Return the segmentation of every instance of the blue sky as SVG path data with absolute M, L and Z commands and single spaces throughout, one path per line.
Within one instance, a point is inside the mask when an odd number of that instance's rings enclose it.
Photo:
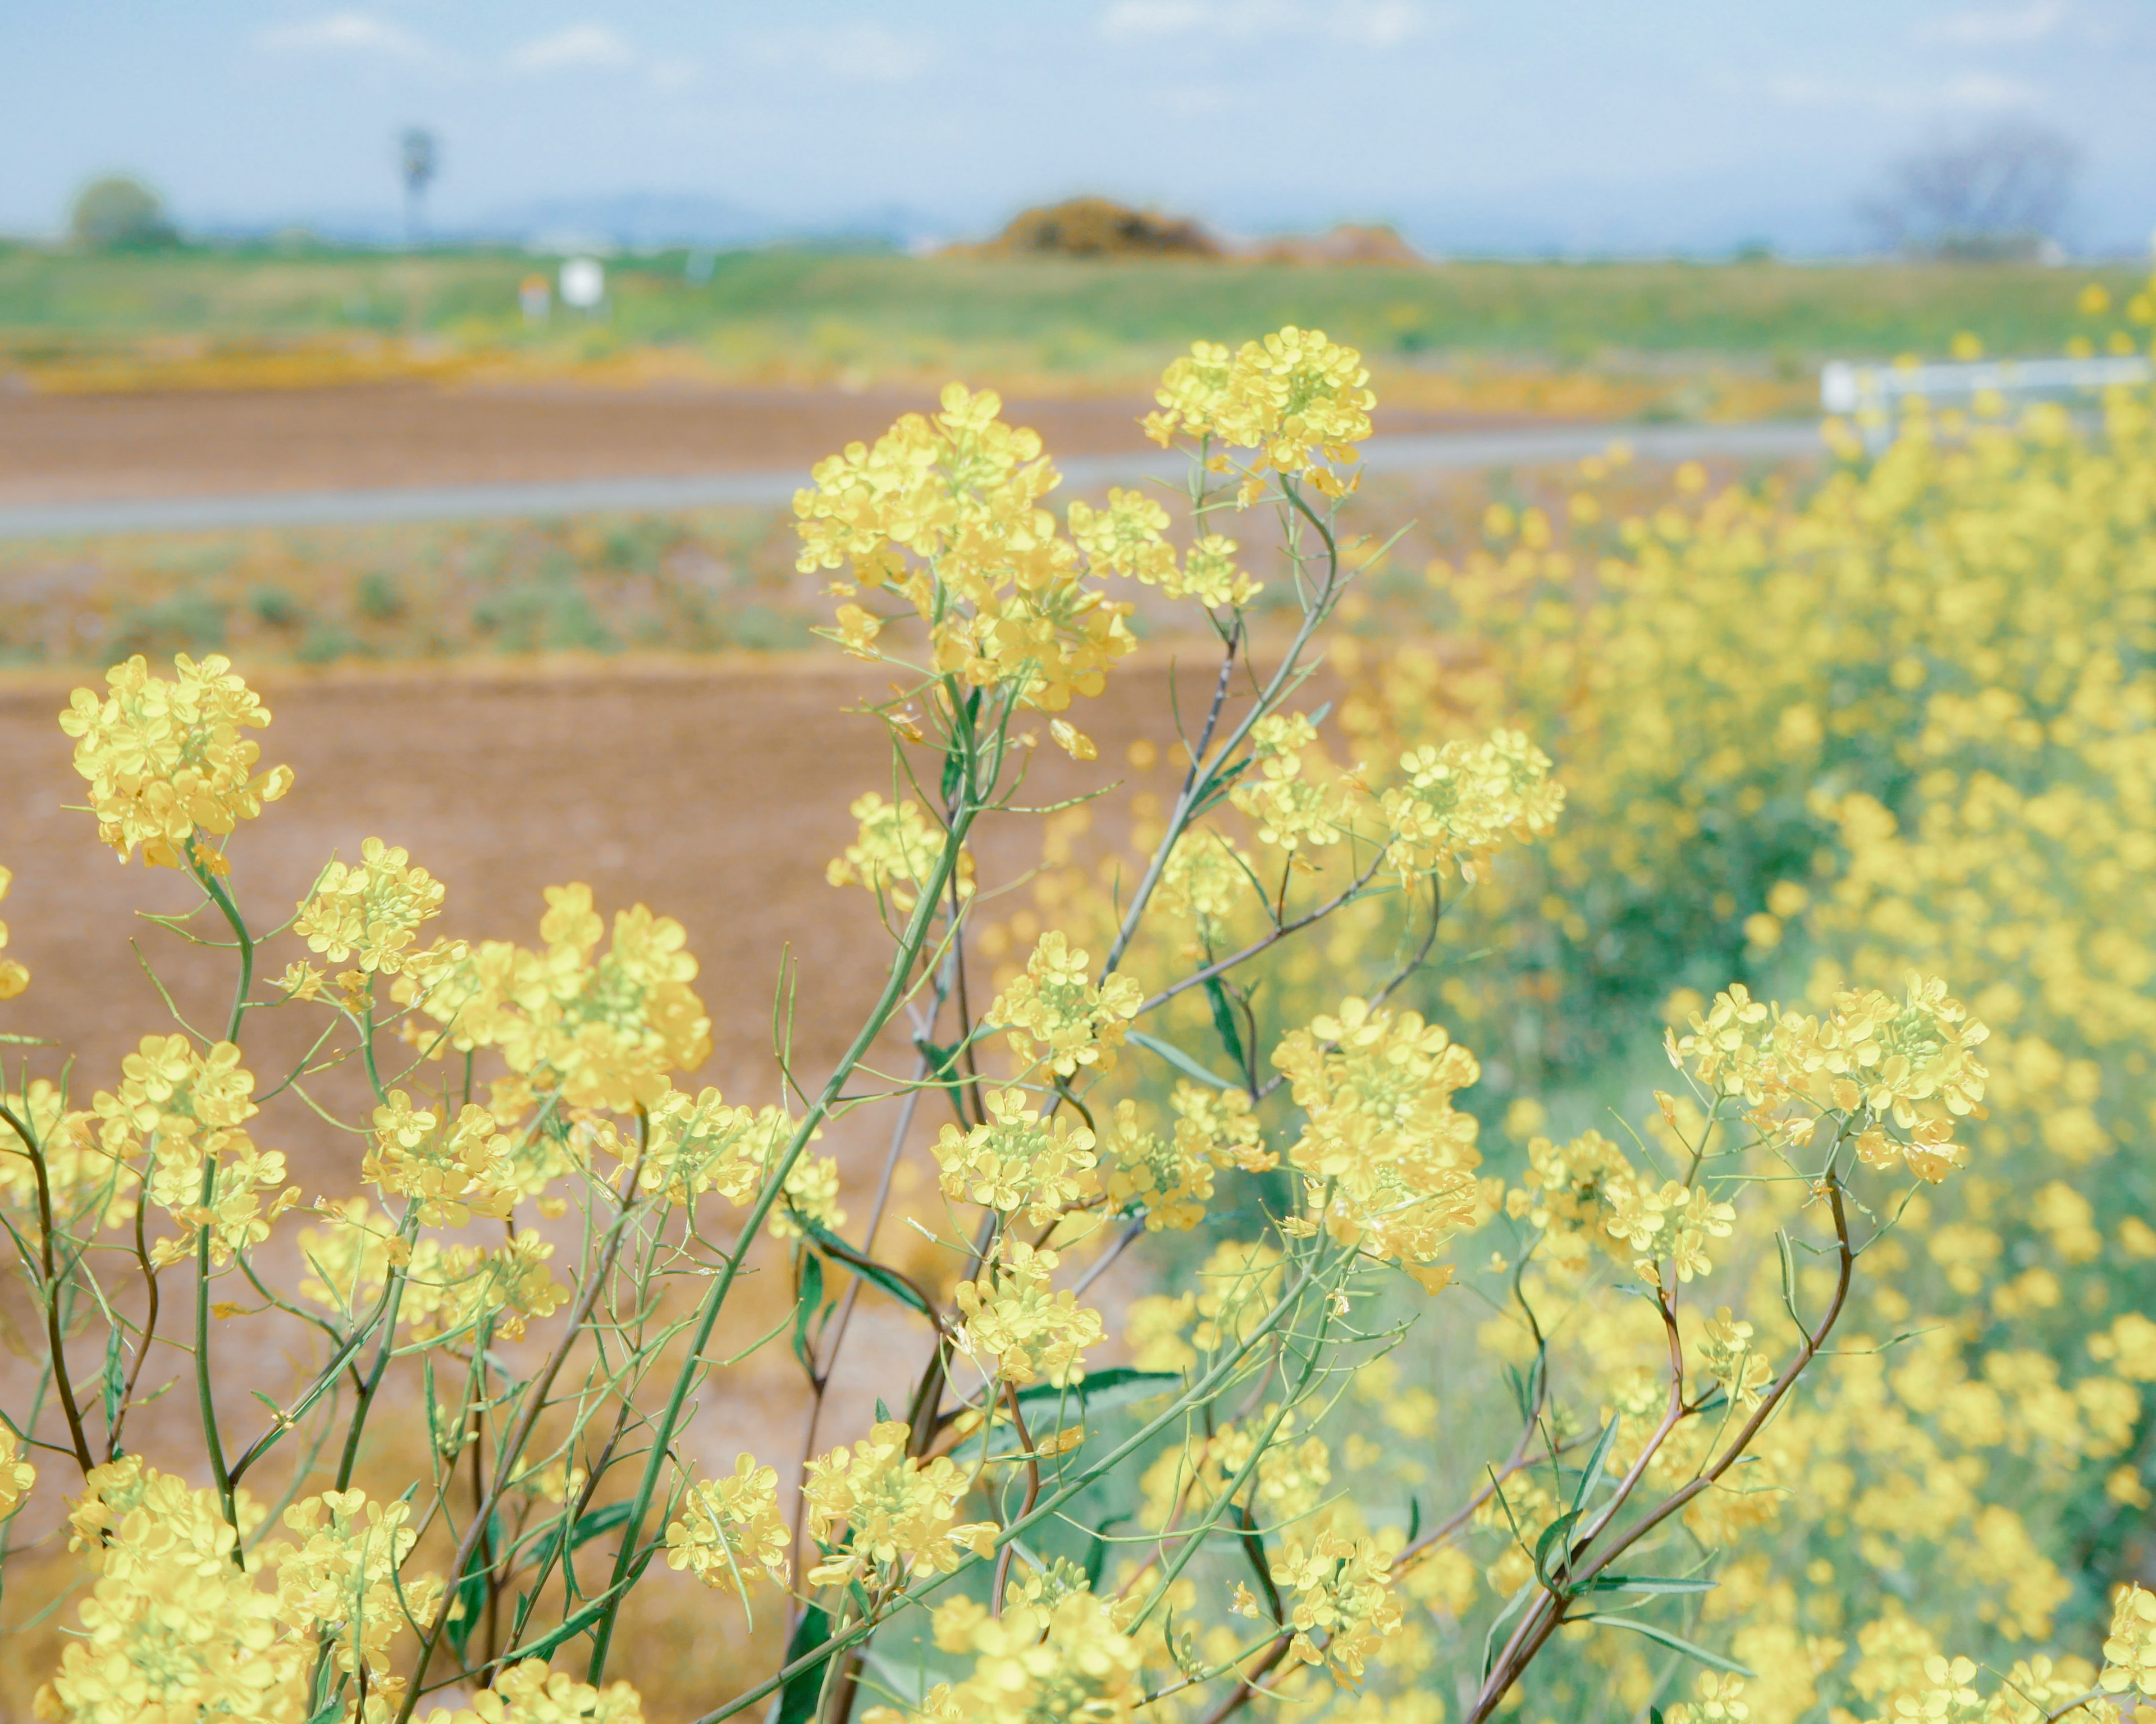
M 2011 115 L 2057 127 L 2080 146 L 2085 165 L 2071 233 L 2082 244 L 2142 247 L 2156 224 L 2156 8 L 2148 0 L 1507 1 L 1502 4 L 1411 0 L 917 0 L 912 4 L 591 3 L 591 0 L 188 0 L 185 5 L 0 0 L 0 229 L 49 230 L 86 176 L 121 167 L 146 175 L 188 220 L 237 223 L 392 216 L 391 136 L 408 122 L 432 126 L 444 141 L 434 220 L 445 229 L 542 202 L 652 192 L 715 198 L 808 228 L 897 207 L 952 233 L 985 228 L 1020 204 L 1083 189 L 1199 213 L 1234 230 L 1384 217 L 1440 248 L 1703 249 L 1756 235 L 1804 250 L 1846 242 L 1851 205 L 1887 157 L 1936 132 Z

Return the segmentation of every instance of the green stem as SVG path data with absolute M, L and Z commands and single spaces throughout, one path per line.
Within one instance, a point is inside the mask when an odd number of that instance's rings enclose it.
M 237 1538 L 237 1522 L 233 1483 L 225 1461 L 213 1394 L 208 1337 L 213 1218 L 210 1214 L 215 1195 L 218 1167 L 214 1156 L 205 1156 L 200 1199 L 203 1217 L 198 1221 L 196 1249 L 197 1273 L 194 1332 L 195 1373 L 199 1411 L 211 1472 L 226 1521 L 236 1530 L 232 1559 L 244 1571 L 244 1557 Z
M 681 1370 L 651 1436 L 644 1470 L 624 1526 L 610 1588 L 613 1595 L 593 1630 L 593 1650 L 587 1680 L 595 1685 L 602 1681 L 615 1621 L 630 1578 L 649 1554 L 640 1550 L 643 1526 L 671 1450 L 672 1442 L 717 1317 L 750 1248 L 783 1190 L 787 1176 L 854 1071 L 905 998 L 913 966 L 923 946 L 977 809 L 969 798 L 955 813 L 931 881 L 925 882 L 879 998 L 815 1101 L 804 1115 L 742 1228 L 735 1246 L 702 1303 Z

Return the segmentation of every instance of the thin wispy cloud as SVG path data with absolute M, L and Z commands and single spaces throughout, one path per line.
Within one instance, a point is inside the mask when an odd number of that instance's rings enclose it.
M 911 82 L 926 74 L 937 62 L 936 47 L 929 38 L 900 34 L 880 23 L 868 22 L 824 29 L 773 32 L 759 36 L 748 47 L 752 58 L 767 66 L 808 72 L 842 84 L 896 85 Z
M 639 57 L 628 42 L 608 26 L 594 23 L 572 26 L 522 44 L 511 52 L 505 61 L 511 72 L 528 74 L 578 69 L 624 70 L 636 66 Z
M 1101 32 L 1111 41 L 1134 42 L 1199 36 L 1226 40 L 1246 40 L 1269 35 L 1316 37 L 1358 47 L 1390 48 L 1427 33 L 1435 21 L 1430 9 L 1412 0 L 1347 0 L 1331 5 L 1298 3 L 1298 0 L 1114 0 L 1101 17 Z
M 2071 9 L 2066 0 L 2030 0 L 2029 4 L 2000 8 L 1979 8 L 1952 13 L 1918 23 L 1911 32 L 1912 40 L 1922 45 L 1975 49 L 2027 45 L 2056 36 L 2070 21 Z
M 1765 93 L 1774 100 L 1786 106 L 1863 110 L 1891 115 L 1953 111 L 1995 111 L 2040 105 L 2047 97 L 2040 86 L 2017 79 L 1985 72 L 1970 72 L 1933 83 L 1920 84 L 1871 82 L 1790 75 L 1768 80 Z
M 346 10 L 262 30 L 254 38 L 256 47 L 273 54 L 321 57 L 376 58 L 416 62 L 439 59 L 440 52 L 426 39 L 391 21 L 366 12 Z

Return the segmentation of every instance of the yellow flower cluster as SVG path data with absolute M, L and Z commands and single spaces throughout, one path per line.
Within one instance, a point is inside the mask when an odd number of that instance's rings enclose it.
M 1865 1161 L 1882 1167 L 1899 1159 L 1933 1184 L 1966 1159 L 1953 1137 L 1954 1121 L 1976 1112 L 1989 1073 L 1971 1052 L 1989 1033 L 1946 993 L 1944 982 L 1912 975 L 1901 1002 L 1876 989 L 1840 991 L 1824 1016 L 1786 1013 L 1754 1000 L 1740 983 L 1718 995 L 1707 1013 L 1693 1014 L 1689 1034 L 1668 1036 L 1670 1058 L 1718 1094 L 1743 1097 L 1758 1118 L 1788 1104 L 1861 1117 L 1857 1146 Z M 1808 1111 L 1795 1113 L 1784 1126 L 1793 1142 L 1809 1142 L 1818 1115 Z
M 307 1497 L 287 1509 L 283 1521 L 300 1542 L 275 1541 L 244 1568 L 233 1560 L 238 1537 L 211 1494 L 129 1455 L 92 1470 L 69 1517 L 70 1546 L 98 1580 L 80 1609 L 82 1631 L 64 1650 L 59 1671 L 37 1697 L 39 1716 L 74 1724 L 137 1724 L 137 1721 L 211 1717 L 275 1724 L 310 1716 L 309 1685 L 319 1664 L 361 1675 L 374 1695 L 393 1701 L 404 1685 L 393 1666 L 398 1637 L 430 1624 L 443 1592 L 439 1578 L 399 1573 L 416 1540 L 408 1503 L 372 1503 L 357 1490 Z M 275 1578 L 274 1591 L 258 1585 L 256 1573 L 266 1568 Z
M 1180 1371 L 1196 1362 L 1201 1354 L 1249 1336 L 1279 1296 L 1281 1280 L 1280 1253 L 1265 1243 L 1231 1241 L 1216 1246 L 1196 1275 L 1199 1290 L 1174 1295 L 1148 1295 L 1132 1301 L 1125 1331 L 1137 1364 L 1145 1370 Z
M 95 1113 L 65 1107 L 65 1092 L 47 1079 L 35 1078 L 4 1099 L 40 1145 L 49 1190 L 57 1214 L 72 1214 L 79 1205 L 91 1207 L 103 1226 L 117 1225 L 133 1218 L 141 1181 L 135 1169 L 105 1149 Z M 28 1146 L 18 1137 L 13 1126 L 0 1121 L 0 1200 L 18 1212 L 13 1224 L 29 1238 L 41 1234 L 36 1170 Z M 123 1153 L 133 1150 L 135 1139 L 123 1138 Z
M 1230 801 L 1255 824 L 1260 839 L 1293 854 L 1306 848 L 1321 849 L 1337 842 L 1348 831 L 1354 805 L 1345 783 L 1322 781 L 1318 773 L 1305 772 L 1317 738 L 1316 726 L 1303 714 L 1271 714 L 1253 725 L 1250 737 L 1256 773 L 1240 779 L 1230 790 Z
M 1631 1252 L 1637 1269 L 1652 1280 L 1666 1264 L 1683 1283 L 1711 1271 L 1713 1265 L 1705 1249 L 1709 1240 L 1729 1237 L 1735 1229 L 1735 1206 L 1715 1200 L 1705 1188 L 1672 1179 L 1659 1183 L 1639 1178 L 1613 1190 L 1607 1229 Z
M 958 1684 L 935 1684 L 920 1707 L 903 1712 L 880 1706 L 865 1713 L 863 1724 L 1000 1724 L 1009 1719 L 1038 1720 L 1045 1724 L 1131 1724 L 1146 1698 L 1141 1647 L 1120 1625 L 1118 1606 L 1084 1588 L 1058 1586 L 1060 1577 L 1035 1573 L 1013 1588 L 998 1617 L 971 1599 L 955 1599 L 937 1609 L 933 1620 L 935 1640 L 941 1651 L 973 1660 L 970 1674 Z
M 35 1466 L 23 1457 L 19 1438 L 13 1429 L 0 1426 L 0 1523 L 12 1516 L 34 1486 L 38 1475 Z
M 1165 535 L 1170 522 L 1166 509 L 1144 493 L 1111 489 L 1106 509 L 1096 510 L 1081 501 L 1072 501 L 1067 512 L 1071 536 L 1092 567 L 1158 587 L 1170 598 L 1193 598 L 1209 609 L 1246 608 L 1264 587 L 1235 563 L 1237 541 L 1214 532 L 1196 537 L 1180 567 Z
M 73 763 L 88 784 L 100 839 L 126 860 L 139 844 L 148 865 L 178 867 L 197 831 L 223 837 L 286 793 L 293 780 L 289 767 L 253 773 L 260 750 L 242 731 L 266 726 L 270 715 L 223 657 L 213 654 L 198 663 L 182 653 L 176 659 L 177 679 L 153 676 L 141 654 L 108 670 L 106 695 L 78 688 L 60 719 L 61 729 L 77 740 Z
M 239 1065 L 239 1049 L 227 1042 L 199 1051 L 186 1035 L 143 1037 L 136 1053 L 123 1057 L 119 1090 L 95 1093 L 92 1104 L 103 1150 L 116 1161 L 147 1147 L 150 1152 L 149 1198 L 182 1225 L 179 1234 L 158 1242 L 154 1259 L 170 1262 L 192 1252 L 197 1239 L 207 1229 L 214 1263 L 266 1239 L 274 1219 L 299 1198 L 295 1187 L 265 1202 L 261 1193 L 282 1185 L 286 1173 L 282 1153 L 259 1149 L 244 1126 L 257 1112 L 252 1075 Z
M 474 1696 L 472 1706 L 451 1711 L 440 1707 L 422 1716 L 422 1724 L 644 1724 L 640 1698 L 629 1681 L 617 1680 L 603 1690 L 578 1680 L 566 1671 L 554 1671 L 545 1660 L 529 1658 L 503 1669 L 486 1688 Z
M 2156 1697 L 2156 1595 L 2136 1583 L 2121 1588 L 2115 1600 L 2109 1634 L 2102 1646 L 2104 1665 L 2099 1681 L 2107 1693 L 2134 1692 L 2143 1697 Z
M 430 1626 L 442 1598 L 439 1576 L 405 1577 L 400 1572 L 417 1539 L 408 1502 L 370 1502 L 362 1491 L 347 1490 L 306 1498 L 285 1511 L 284 1525 L 301 1537 L 299 1544 L 273 1544 L 264 1557 L 277 1574 L 276 1614 L 280 1622 L 329 1650 L 335 1667 L 354 1675 L 364 1668 L 372 1691 L 393 1696 L 404 1685 L 391 1669 L 392 1642 L 402 1630 Z
M 608 950 L 596 952 L 604 928 L 588 885 L 574 883 L 546 889 L 547 911 L 540 924 L 543 951 L 527 951 L 501 942 L 451 949 L 408 966 L 393 990 L 395 998 L 417 1006 L 444 1028 L 447 1045 L 461 1050 L 497 1045 L 514 1073 L 542 1088 L 557 1089 L 567 1106 L 623 1112 L 654 1106 L 671 1091 L 671 1073 L 696 1068 L 710 1053 L 710 1020 L 690 983 L 698 968 L 680 924 L 639 905 L 616 913 Z M 422 1038 L 437 1052 L 444 1038 Z
M 1104 1073 L 1113 1067 L 1116 1049 L 1122 1044 L 1127 1021 L 1135 1017 L 1144 999 L 1143 990 L 1133 977 L 1118 972 L 1096 988 L 1089 978 L 1089 954 L 1070 945 L 1062 931 L 1043 933 L 1022 975 L 1014 979 L 989 1007 L 988 1021 L 1006 1029 L 1010 1046 L 1028 1071 L 1042 1065 L 1066 1080 L 1086 1066 Z
M 751 1572 L 759 1570 L 773 1583 L 783 1588 L 790 1574 L 788 1532 L 778 1512 L 776 1470 L 745 1453 L 739 1455 L 732 1475 L 701 1481 L 690 1487 L 665 1532 L 666 1562 L 670 1568 L 691 1572 L 706 1587 L 729 1589 L 745 1600 Z
M 411 864 L 407 851 L 371 837 L 362 842 L 361 862 L 355 867 L 332 860 L 299 910 L 292 927 L 315 952 L 339 964 L 355 956 L 365 972 L 394 974 L 405 966 L 407 951 L 421 926 L 440 912 L 446 889 L 424 868 Z
M 1288 1621 L 1294 1631 L 1288 1657 L 1304 1663 L 1327 1665 L 1341 1680 L 1360 1681 L 1366 1660 L 1384 1638 L 1399 1631 L 1403 1609 L 1393 1588 L 1390 1562 L 1373 1541 L 1350 1539 L 1333 1532 L 1319 1532 L 1306 1545 L 1291 1537 L 1273 1566 L 1276 1583 L 1294 1595 Z
M 1477 1080 L 1481 1070 L 1472 1055 L 1414 1012 L 1395 1011 L 1352 998 L 1285 1037 L 1272 1054 L 1306 1121 L 1286 1161 L 1303 1175 L 1311 1202 L 1335 1237 L 1399 1265 L 1432 1292 L 1446 1284 L 1451 1270 L 1438 1256 L 1448 1241 L 1474 1218 L 1481 1193 L 1473 1171 L 1480 1163 L 1476 1118 L 1451 1106 L 1453 1095 Z
M 1288 326 L 1259 341 L 1247 341 L 1232 355 L 1225 346 L 1202 341 L 1169 367 L 1156 396 L 1159 408 L 1143 421 L 1147 434 L 1165 448 L 1177 434 L 1230 447 L 1262 450 L 1264 464 L 1282 476 L 1300 476 L 1330 495 L 1345 489 L 1332 469 L 1358 459 L 1357 445 L 1372 434 L 1369 413 L 1376 403 L 1359 352 L 1330 341 L 1322 332 Z M 1245 501 L 1255 500 L 1257 491 L 1245 485 Z
M 918 889 L 932 875 L 948 840 L 943 829 L 928 818 L 911 798 L 889 804 L 877 793 L 870 791 L 855 799 L 848 811 L 859 825 L 858 839 L 828 865 L 825 877 L 833 885 L 859 885 L 877 896 L 886 896 L 901 914 L 911 912 L 917 900 Z M 961 850 L 956 869 L 959 895 L 963 898 L 972 893 L 975 865 L 971 853 Z
M 1095 1167 L 1097 1160 L 1094 1133 L 1060 1113 L 1045 1121 L 1022 1090 L 1005 1089 L 985 1093 L 986 1122 L 967 1129 L 946 1123 L 932 1150 L 940 1168 L 944 1193 L 1009 1213 L 1023 1210 L 1034 1225 L 1047 1224 L 1081 1196 L 1081 1178 Z
M 1187 830 L 1178 839 L 1155 889 L 1152 906 L 1158 914 L 1190 924 L 1190 938 L 1182 955 L 1197 957 L 1213 954 L 1226 942 L 1230 920 L 1240 907 L 1252 900 L 1255 875 L 1246 854 L 1229 837 L 1209 826 L 1196 826 Z
M 418 1341 L 439 1341 L 465 1334 L 482 1322 L 490 1322 L 495 1334 L 507 1340 L 521 1337 L 529 1318 L 547 1316 L 567 1301 L 569 1291 L 547 1268 L 557 1248 L 534 1229 L 525 1228 L 502 1245 L 492 1249 L 459 1244 L 445 1249 L 434 1238 L 422 1238 L 413 1249 L 398 1317 Z
M 888 1587 L 909 1577 L 955 1570 L 967 1557 L 990 1554 L 998 1530 L 993 1522 L 954 1524 L 956 1504 L 966 1495 L 969 1480 L 948 1455 L 924 1461 L 906 1453 L 910 1427 L 901 1421 L 882 1421 L 860 1442 L 808 1460 L 803 1491 L 808 1511 L 808 1530 L 824 1553 L 806 1578 L 814 1586 L 859 1582 L 875 1589 Z
M 1130 608 L 1086 586 L 1079 553 L 1040 503 L 1058 481 L 1034 432 L 1004 424 L 993 392 L 970 393 L 955 382 L 945 388 L 937 415 L 906 414 L 871 446 L 855 443 L 813 469 L 814 486 L 797 493 L 793 504 L 803 548 L 797 562 L 803 573 L 847 567 L 853 578 L 837 591 L 888 590 L 908 602 L 928 629 L 933 670 L 978 689 L 1005 685 L 1026 706 L 1060 712 L 1075 696 L 1099 694 L 1109 668 L 1136 645 L 1127 623 Z M 880 658 L 877 639 L 886 621 L 850 603 L 839 613 L 840 637 L 858 655 Z
M 1173 1134 L 1166 1137 L 1142 1126 L 1136 1101 L 1120 1101 L 1103 1130 L 1101 1180 L 1110 1203 L 1118 1213 L 1142 1213 L 1147 1231 L 1188 1230 L 1202 1219 L 1214 1191 L 1214 1165 L 1203 1129 L 1187 1120 L 1178 1121 Z
M 1056 1252 L 1007 1239 L 980 1277 L 959 1283 L 952 1296 L 963 1320 L 952 1339 L 959 1350 L 1009 1383 L 1024 1386 L 1040 1379 L 1063 1388 L 1084 1380 L 1083 1352 L 1102 1340 L 1101 1313 L 1079 1305 L 1070 1290 L 1055 1290 L 1050 1284 L 1060 1261 Z
M 475 1216 L 503 1219 L 510 1214 L 518 1195 L 509 1140 L 487 1108 L 467 1103 L 446 1126 L 432 1110 L 413 1108 L 405 1091 L 392 1090 L 388 1103 L 374 1109 L 369 1149 L 362 1166 L 362 1176 L 387 1194 L 416 1198 L 422 1224 L 433 1227 L 463 1227 Z
M 30 977 L 28 970 L 16 959 L 0 957 L 0 1001 L 17 998 L 27 988 Z M 4 900 L 13 881 L 12 871 L 0 866 L 0 900 Z M 8 937 L 7 924 L 0 921 L 0 950 L 5 950 Z
M 1519 731 L 1499 730 L 1486 741 L 1474 745 L 1460 741 L 1410 750 L 1399 762 L 1399 782 L 1385 789 L 1378 802 L 1390 834 L 1387 859 L 1404 875 L 1457 869 L 1463 879 L 1472 883 L 1505 839 L 1539 839 L 1553 831 L 1563 802 L 1563 789 L 1550 777 L 1550 760 Z

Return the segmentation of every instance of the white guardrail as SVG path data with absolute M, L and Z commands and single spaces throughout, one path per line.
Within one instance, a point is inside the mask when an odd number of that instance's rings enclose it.
M 2149 381 L 2156 372 L 2148 357 L 2132 357 L 1988 361 L 1899 366 L 1830 362 L 1820 372 L 1820 403 L 1825 413 L 1839 415 L 1863 414 L 1867 409 L 1886 412 L 1902 398 L 1913 396 L 1929 400 L 1968 398 L 1989 391 L 2009 397 L 2083 392 Z

